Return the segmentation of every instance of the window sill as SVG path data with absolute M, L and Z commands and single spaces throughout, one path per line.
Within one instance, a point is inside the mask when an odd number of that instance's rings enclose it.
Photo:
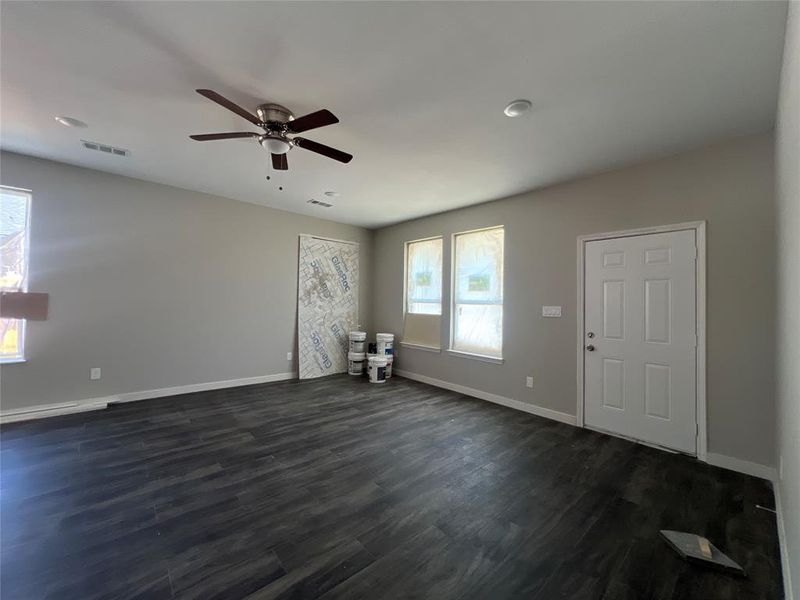
M 401 341 L 400 344 L 402 347 L 412 349 L 436 353 L 441 353 L 441 348 L 410 343 Z
M 24 363 L 28 361 L 24 358 L 15 358 L 11 359 L 0 359 L 0 365 L 11 364 L 13 364 Z
M 463 358 L 471 359 L 489 363 L 500 364 L 504 364 L 504 359 L 502 358 L 495 357 L 484 355 L 449 349 L 447 351 L 449 354 Z

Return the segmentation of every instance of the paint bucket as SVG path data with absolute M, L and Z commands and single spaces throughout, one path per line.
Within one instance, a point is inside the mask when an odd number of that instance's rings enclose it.
M 362 354 L 365 352 L 366 338 L 366 332 L 356 331 L 351 331 L 349 334 L 349 353 L 358 353 Z
M 378 356 L 377 354 L 373 353 L 367 353 L 365 356 L 365 371 L 369 376 L 369 363 L 370 359 Z
M 374 356 L 369 358 L 368 372 L 370 383 L 384 383 L 386 378 L 385 370 L 386 372 L 387 359 L 383 356 Z
M 359 376 L 363 374 L 366 366 L 366 358 L 364 353 L 348 352 L 348 374 Z
M 386 333 L 377 333 L 376 337 L 377 341 L 377 354 L 382 355 L 393 355 L 393 348 L 394 334 Z
M 392 377 L 392 373 L 393 363 L 394 358 L 392 355 L 388 355 L 384 358 L 386 358 L 387 362 L 385 373 L 385 378 L 388 379 Z

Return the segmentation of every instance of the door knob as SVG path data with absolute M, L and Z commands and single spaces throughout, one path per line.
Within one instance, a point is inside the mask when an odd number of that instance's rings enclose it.
M 591 352 L 595 350 L 595 346 L 590 344 L 586 346 L 586 350 Z

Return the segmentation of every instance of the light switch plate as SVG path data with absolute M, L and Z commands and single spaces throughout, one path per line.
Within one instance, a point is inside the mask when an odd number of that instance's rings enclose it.
M 90 371 L 90 379 L 93 380 L 97 380 L 101 379 L 101 369 L 99 368 L 91 368 Z
M 526 387 L 531 388 L 533 388 L 533 377 L 529 376 L 527 377 L 526 378 Z
M 542 317 L 562 317 L 562 306 L 542 306 Z

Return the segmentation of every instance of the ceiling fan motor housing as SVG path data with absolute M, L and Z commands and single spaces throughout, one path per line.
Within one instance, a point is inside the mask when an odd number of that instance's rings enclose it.
M 262 123 L 268 124 L 270 122 L 287 123 L 295 118 L 294 117 L 293 113 L 287 108 L 277 104 L 267 103 L 257 107 L 256 111 L 258 116 Z

